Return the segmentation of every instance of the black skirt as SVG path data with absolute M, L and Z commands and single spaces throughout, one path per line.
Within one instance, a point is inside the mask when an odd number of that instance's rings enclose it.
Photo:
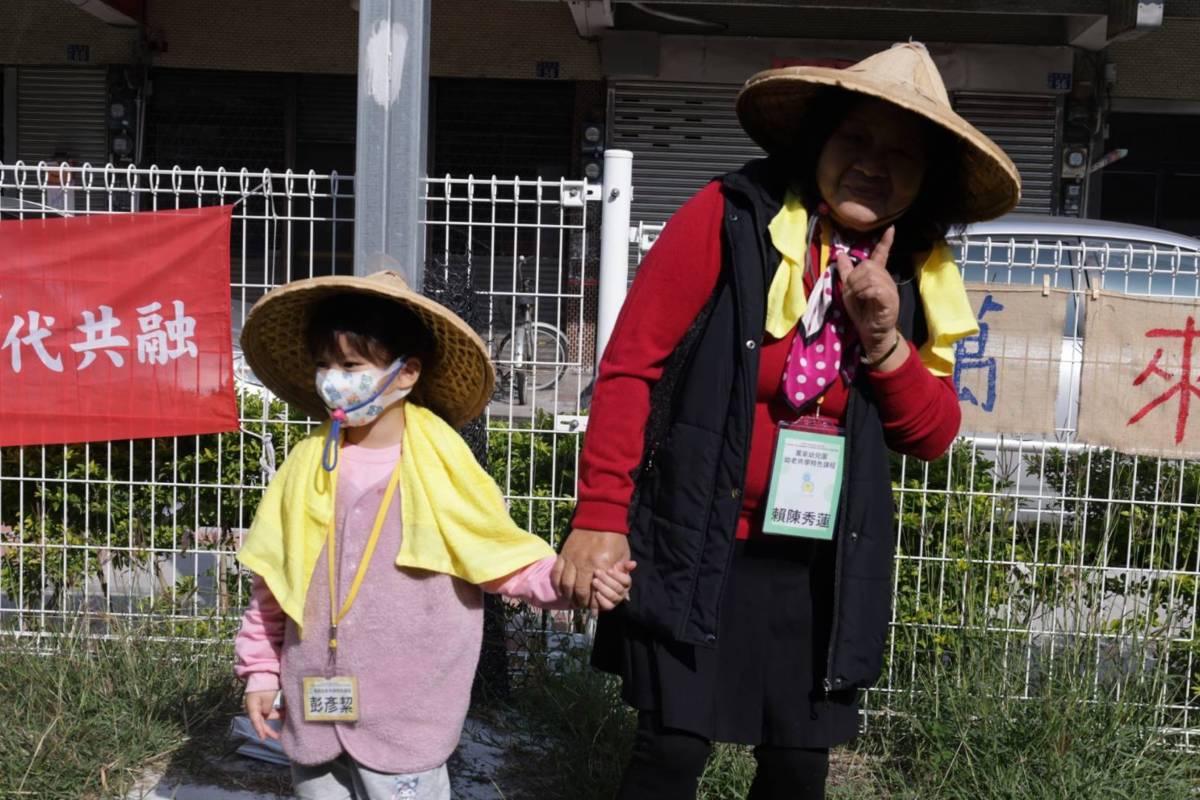
M 853 739 L 858 729 L 858 692 L 825 692 L 823 685 L 832 615 L 834 561 L 832 543 L 800 539 L 774 539 L 737 542 L 720 616 L 716 648 L 659 642 L 617 611 L 601 617 L 592 661 L 597 667 L 622 677 L 624 700 L 638 710 L 657 712 L 664 727 L 693 733 L 711 741 L 788 747 L 827 748 Z

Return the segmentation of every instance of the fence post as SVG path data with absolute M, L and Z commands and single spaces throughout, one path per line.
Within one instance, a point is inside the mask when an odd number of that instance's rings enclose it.
M 602 197 L 603 205 L 601 234 L 596 341 L 596 364 L 597 370 L 625 297 L 629 278 L 630 220 L 632 193 L 632 151 L 614 149 L 605 151 L 604 158 Z

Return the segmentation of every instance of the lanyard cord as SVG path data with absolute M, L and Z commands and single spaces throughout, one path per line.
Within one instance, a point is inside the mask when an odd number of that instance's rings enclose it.
M 346 598 L 338 610 L 337 605 L 336 529 L 337 519 L 336 512 L 331 519 L 327 535 L 327 556 L 330 602 L 330 625 L 329 648 L 331 655 L 335 653 L 337 648 L 337 626 L 348 614 L 355 601 L 376 548 L 390 505 L 400 481 L 402 459 L 402 455 L 394 469 L 383 497 L 361 560 Z

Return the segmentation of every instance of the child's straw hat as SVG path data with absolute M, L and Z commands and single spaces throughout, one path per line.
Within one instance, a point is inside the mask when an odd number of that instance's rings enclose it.
M 295 281 L 273 290 L 257 302 L 246 319 L 240 340 L 249 366 L 264 385 L 288 403 L 321 420 L 329 414 L 315 387 L 316 364 L 307 347 L 307 333 L 313 307 L 320 301 L 337 294 L 363 294 L 393 301 L 411 311 L 429 329 L 433 342 L 433 352 L 426 360 L 412 398 L 440 415 L 456 428 L 478 416 L 488 403 L 494 386 L 494 370 L 483 341 L 462 319 L 442 305 L 411 290 L 396 271 L 386 270 L 367 276 L 328 276 Z

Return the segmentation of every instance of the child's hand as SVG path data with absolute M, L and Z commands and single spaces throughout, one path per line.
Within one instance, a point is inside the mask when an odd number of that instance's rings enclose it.
M 601 611 L 610 611 L 629 598 L 629 592 L 632 582 L 631 573 L 638 565 L 633 561 L 624 561 L 604 570 L 597 570 L 594 574 L 592 584 L 593 596 Z
M 282 711 L 273 706 L 278 692 L 274 690 L 267 691 L 247 692 L 244 696 L 244 705 L 252 725 L 262 742 L 268 738 L 277 740 L 281 737 L 279 733 L 266 724 L 266 720 L 280 720 L 283 716 Z

